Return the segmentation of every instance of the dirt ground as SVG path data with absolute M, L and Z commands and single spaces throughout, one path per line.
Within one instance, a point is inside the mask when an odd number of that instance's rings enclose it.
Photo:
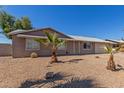
M 118 71 L 113 72 L 108 70 L 106 70 L 107 61 L 109 56 L 108 54 L 99 54 L 93 55 L 95 54 L 89 55 L 63 56 L 59 56 L 58 58 L 60 62 L 59 63 L 49 64 L 50 57 L 29 58 L 20 58 L 4 57 L 0 57 L 0 87 L 4 87 L 5 88 L 10 87 L 8 88 L 15 87 L 13 88 L 24 87 L 39 87 L 37 88 L 46 87 L 55 87 L 60 88 L 58 87 L 65 88 L 74 87 L 83 88 L 90 87 L 88 88 L 97 87 L 101 88 L 112 87 L 110 88 L 117 87 L 124 87 L 124 53 L 118 53 L 116 54 L 115 55 L 115 62 L 117 66 L 118 70 Z M 49 80 L 45 80 L 44 77 L 47 72 L 54 72 L 55 74 L 54 78 Z

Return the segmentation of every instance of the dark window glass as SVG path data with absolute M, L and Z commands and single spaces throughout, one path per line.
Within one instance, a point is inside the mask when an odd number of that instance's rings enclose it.
M 91 43 L 90 42 L 86 42 L 83 44 L 83 48 L 86 49 L 90 49 L 91 47 Z

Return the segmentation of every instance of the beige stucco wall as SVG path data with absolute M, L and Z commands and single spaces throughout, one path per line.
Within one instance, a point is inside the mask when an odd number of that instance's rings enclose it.
M 68 41 L 67 44 L 67 50 L 69 53 L 70 54 L 84 54 L 95 53 L 95 49 L 93 48 L 95 48 L 95 44 L 94 43 L 90 43 L 92 44 L 91 49 L 84 49 L 83 47 L 83 43 L 85 42 L 81 41 Z
M 106 44 L 104 43 L 95 43 L 95 53 L 106 53 L 106 52 L 104 48 Z
M 0 56 L 11 56 L 12 52 L 12 48 L 11 44 L 0 44 Z
M 89 49 L 84 49 L 83 47 L 83 43 L 85 42 L 81 42 L 81 54 L 91 54 L 95 53 L 94 47 L 95 48 L 93 41 L 92 43 L 91 41 L 91 48 Z
M 51 51 L 50 48 L 47 47 L 42 44 L 40 44 L 40 50 L 28 50 L 24 49 L 26 48 L 26 38 L 22 38 L 18 37 L 15 35 L 13 35 L 12 38 L 12 54 L 14 58 L 21 57 L 29 57 L 32 52 L 36 52 L 38 55 L 39 56 L 50 56 L 51 55 Z M 36 32 L 30 32 L 24 34 L 30 35 L 43 36 L 46 35 L 41 31 L 36 31 L 38 32 L 34 31 Z M 66 49 L 64 50 L 59 50 L 57 51 L 57 55 L 65 55 L 66 53 Z M 58 36 L 62 38 L 66 38 L 65 37 L 67 38 L 65 35 L 58 33 Z
M 25 39 L 21 38 L 17 38 L 14 34 L 14 36 L 12 36 L 12 56 L 15 57 L 24 57 L 25 53 L 25 49 L 24 51 L 25 47 Z
M 66 46 L 65 50 L 59 50 L 57 51 L 57 55 L 65 55 L 69 54 L 67 55 L 80 54 L 88 54 L 101 53 L 105 53 L 104 49 L 104 45 L 106 44 L 102 43 L 90 43 L 92 44 L 91 49 L 87 49 L 89 50 L 83 48 L 83 43 L 85 42 L 81 41 L 66 41 Z M 40 50 L 27 50 L 25 49 L 26 45 L 26 39 L 24 38 L 19 38 L 15 36 L 13 36 L 13 57 L 29 57 L 32 52 L 36 52 L 38 55 L 39 56 L 50 56 L 51 54 L 51 50 L 47 47 L 42 44 L 40 44 Z
M 51 54 L 50 53 L 50 52 L 49 48 L 46 47 L 42 44 L 41 43 L 40 50 L 26 50 L 26 39 L 24 38 L 19 38 L 15 36 L 13 36 L 13 43 L 12 41 L 13 48 L 13 52 L 12 53 L 13 57 L 16 57 L 14 58 L 19 57 L 29 57 L 32 52 L 36 52 L 38 55 L 39 56 L 43 56 Z

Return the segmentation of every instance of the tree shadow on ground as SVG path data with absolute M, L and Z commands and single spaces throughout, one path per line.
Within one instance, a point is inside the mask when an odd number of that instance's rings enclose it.
M 67 82 L 63 84 L 59 84 L 53 87 L 54 88 L 94 88 L 98 87 L 101 88 L 97 85 L 99 84 L 94 83 L 94 80 L 92 79 L 87 79 L 89 78 L 83 79 L 81 79 L 77 77 L 72 78 L 71 80 L 67 80 Z
M 95 88 L 99 87 L 100 88 L 97 83 L 96 83 L 94 79 L 87 78 L 83 79 L 81 79 L 78 77 L 71 77 L 73 78 L 66 80 L 68 79 L 64 79 L 65 76 L 61 75 L 59 74 L 61 73 L 57 73 L 55 77 L 56 78 L 45 80 L 27 80 L 21 84 L 22 85 L 18 88 L 41 88 L 45 86 L 45 85 L 49 83 L 50 84 L 52 84 L 51 88 Z M 54 82 L 58 80 L 63 80 L 63 83 L 55 83 L 57 82 Z
M 68 75 L 64 73 L 58 72 L 59 73 L 55 73 L 54 77 L 51 79 L 47 79 L 43 80 L 39 79 L 41 80 L 27 80 L 21 84 L 22 85 L 18 88 L 25 88 L 38 87 L 38 88 L 42 87 L 47 84 L 50 83 L 56 84 L 55 83 L 55 81 L 62 80 L 66 77 L 68 77 L 72 75 Z
M 85 60 L 83 59 L 70 59 L 72 60 L 61 61 L 61 60 L 57 62 L 50 64 L 49 63 L 46 67 L 50 68 L 51 67 L 55 64 L 61 63 L 59 64 L 64 63 L 70 63 L 68 64 L 73 63 L 77 63 L 81 61 L 81 60 Z
M 117 67 L 115 71 L 119 71 L 123 70 L 124 72 L 124 67 L 122 65 L 118 64 L 117 63 Z

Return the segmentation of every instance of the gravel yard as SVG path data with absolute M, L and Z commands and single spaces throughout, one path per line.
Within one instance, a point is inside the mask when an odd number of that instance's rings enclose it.
M 85 55 L 67 56 L 60 56 L 57 58 L 61 61 L 59 63 L 49 64 L 50 57 L 28 58 L 14 58 L 16 59 L 9 57 L 0 57 L 0 87 L 25 87 L 40 87 L 38 88 L 45 87 L 77 87 L 81 88 L 90 87 L 98 87 L 102 88 L 111 87 L 124 87 L 124 68 L 123 70 L 124 64 L 124 53 L 118 53 L 116 54 L 115 55 L 115 62 L 118 66 L 119 70 L 114 72 L 107 70 L 106 71 L 106 66 L 108 58 L 109 57 L 108 54 Z M 56 74 L 56 78 L 52 80 L 46 80 L 45 81 L 44 76 L 46 72 L 53 72 Z

